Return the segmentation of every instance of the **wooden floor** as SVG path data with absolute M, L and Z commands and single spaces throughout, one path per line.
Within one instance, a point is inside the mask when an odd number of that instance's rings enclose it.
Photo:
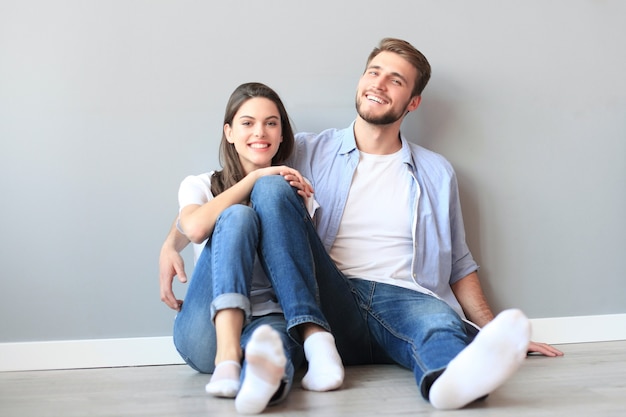
M 304 392 L 297 382 L 287 401 L 280 405 L 268 408 L 262 415 L 275 416 L 482 416 L 506 417 L 511 416 L 626 416 L 626 341 L 611 342 L 563 345 L 558 346 L 567 354 L 561 358 L 529 357 L 518 373 L 484 401 L 456 411 L 437 411 L 420 397 L 410 372 L 392 365 L 352 367 L 347 368 L 345 385 L 341 390 L 327 393 Z M 236 416 L 233 400 L 212 398 L 204 393 L 204 386 L 209 379 L 209 375 L 200 375 L 184 365 L 165 366 L 46 371 L 10 372 L 0 373 L 0 417 L 147 416 L 187 417 L 192 416 Z

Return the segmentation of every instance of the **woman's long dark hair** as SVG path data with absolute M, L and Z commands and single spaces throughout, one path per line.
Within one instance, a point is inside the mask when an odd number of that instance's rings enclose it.
M 283 139 L 276 154 L 272 159 L 272 165 L 280 165 L 291 155 L 295 143 L 293 130 L 286 110 L 278 94 L 271 88 L 261 83 L 251 82 L 239 85 L 231 95 L 226 107 L 223 125 L 228 124 L 232 126 L 234 116 L 243 104 L 250 99 L 258 97 L 266 98 L 275 103 L 280 115 L 282 134 Z M 211 183 L 211 191 L 214 197 L 234 185 L 245 177 L 245 172 L 234 145 L 228 142 L 223 131 L 220 147 L 220 162 L 223 169 L 214 173 Z

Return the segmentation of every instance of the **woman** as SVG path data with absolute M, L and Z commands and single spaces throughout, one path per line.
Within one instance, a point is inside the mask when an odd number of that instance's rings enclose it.
M 226 107 L 220 150 L 223 170 L 185 178 L 180 187 L 178 228 L 195 246 L 196 264 L 186 297 L 175 320 L 174 342 L 183 359 L 196 370 L 213 374 L 206 388 L 213 396 L 236 397 L 236 409 L 242 413 L 259 413 L 270 403 L 284 399 L 292 384 L 294 372 L 301 363 L 303 350 L 308 363 L 308 370 L 302 382 L 303 388 L 316 391 L 326 391 L 339 388 L 343 382 L 344 370 L 327 323 L 316 302 L 316 287 L 312 255 L 303 246 L 302 256 L 283 256 L 270 246 L 271 226 L 263 223 L 258 213 L 268 196 L 264 195 L 254 198 L 254 186 L 259 179 L 269 176 L 282 176 L 304 200 L 308 207 L 313 207 L 311 187 L 297 171 L 280 164 L 290 156 L 294 146 L 294 137 L 287 113 L 278 95 L 271 88 L 259 83 L 241 84 L 233 93 Z

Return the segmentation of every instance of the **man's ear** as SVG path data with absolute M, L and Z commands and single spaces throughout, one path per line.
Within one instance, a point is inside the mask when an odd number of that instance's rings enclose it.
M 421 96 L 414 96 L 410 101 L 407 107 L 407 112 L 410 112 L 416 110 L 419 106 L 421 102 Z

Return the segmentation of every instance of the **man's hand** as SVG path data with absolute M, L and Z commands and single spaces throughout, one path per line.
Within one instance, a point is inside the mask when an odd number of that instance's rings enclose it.
M 272 166 L 258 169 L 247 175 L 252 176 L 256 179 L 255 180 L 263 176 L 270 175 L 281 175 L 292 187 L 296 188 L 298 194 L 304 198 L 310 198 L 313 193 L 313 189 L 310 183 L 301 175 L 299 171 L 287 166 L 283 165 L 281 166 Z
M 283 177 L 292 187 L 296 188 L 299 195 L 304 198 L 310 198 L 313 193 L 313 189 L 310 183 L 301 175 L 299 171 L 289 167 L 283 166 L 281 169 L 280 173 Z
M 172 284 L 174 276 L 177 276 L 181 283 L 187 283 L 187 278 L 185 272 L 183 259 L 179 252 L 164 245 L 161 251 L 159 259 L 159 277 L 161 301 L 162 301 L 171 308 L 177 311 L 180 311 L 183 301 L 176 298 L 173 292 Z
M 545 356 L 552 357 L 563 356 L 564 354 L 563 352 L 546 343 L 539 343 L 531 341 L 528 347 L 528 354 L 537 353 Z

